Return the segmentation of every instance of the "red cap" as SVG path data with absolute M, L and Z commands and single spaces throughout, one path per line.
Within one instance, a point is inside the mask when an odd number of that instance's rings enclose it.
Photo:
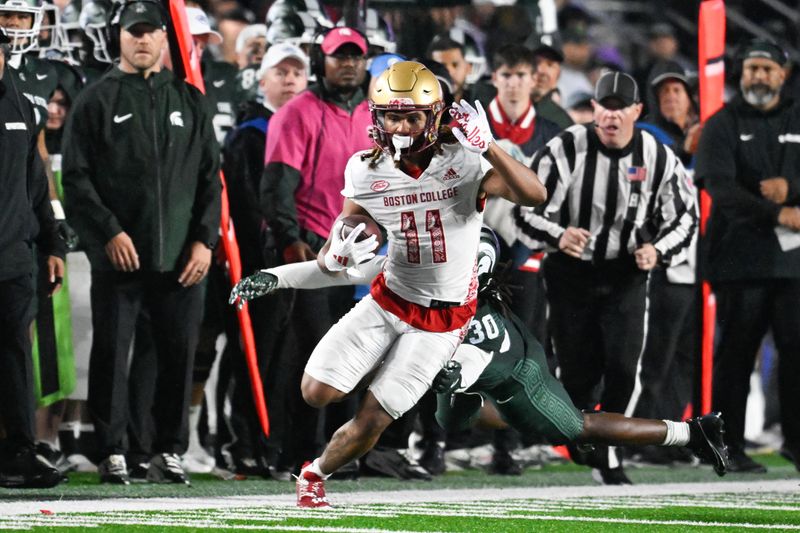
M 346 44 L 354 44 L 360 49 L 363 54 L 367 54 L 367 40 L 357 31 L 348 27 L 336 27 L 327 33 L 321 44 L 321 48 L 324 54 L 329 55 L 333 54 L 337 49 Z

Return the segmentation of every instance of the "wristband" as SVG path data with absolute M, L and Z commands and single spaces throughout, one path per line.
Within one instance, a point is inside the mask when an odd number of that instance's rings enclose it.
M 55 199 L 56 200 L 51 200 L 51 206 L 56 220 L 66 220 L 65 212 L 61 203 L 59 200 Z

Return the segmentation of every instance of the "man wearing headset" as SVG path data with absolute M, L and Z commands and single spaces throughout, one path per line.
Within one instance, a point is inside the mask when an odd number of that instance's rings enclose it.
M 295 97 L 275 113 L 270 122 L 265 155 L 265 167 L 261 182 L 262 207 L 279 254 L 285 263 L 295 263 L 313 259 L 325 243 L 331 227 L 342 208 L 345 164 L 351 154 L 368 148 L 373 144 L 367 132 L 371 122 L 365 91 L 367 41 L 361 33 L 349 27 L 337 27 L 328 31 L 311 52 L 311 70 L 318 82 Z M 297 332 L 296 354 L 290 358 L 294 367 L 283 382 L 290 392 L 288 408 L 299 426 L 286 434 L 296 436 L 299 442 L 285 443 L 283 449 L 293 451 L 295 458 L 285 458 L 285 468 L 300 466 L 304 457 L 314 457 L 321 442 L 315 437 L 319 410 L 307 406 L 299 392 L 303 366 L 322 336 L 352 305 L 353 287 L 338 287 L 297 293 L 290 322 Z
M 155 433 L 147 479 L 154 482 L 189 483 L 177 456 L 185 452 L 188 439 L 187 420 L 193 359 L 202 317 L 204 280 L 217 238 L 220 213 L 219 148 L 214 136 L 211 110 L 206 97 L 162 66 L 162 53 L 167 41 L 163 9 L 156 1 L 143 0 L 126 3 L 114 20 L 119 22 L 120 63 L 78 97 L 66 125 L 63 146 L 63 179 L 67 210 L 75 219 L 75 227 L 91 263 L 93 335 L 89 374 L 89 406 L 98 440 L 99 475 L 102 482 L 127 484 L 129 480 L 125 460 L 128 413 L 128 352 L 138 315 L 143 308 L 150 312 L 158 362 L 154 413 Z

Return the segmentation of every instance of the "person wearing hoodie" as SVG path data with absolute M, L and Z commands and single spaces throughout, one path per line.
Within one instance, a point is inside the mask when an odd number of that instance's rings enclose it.
M 787 55 L 775 42 L 756 39 L 743 43 L 739 53 L 740 77 L 739 94 L 706 121 L 697 153 L 696 179 L 709 191 L 712 203 L 706 234 L 702 244 L 705 272 L 716 297 L 717 326 L 714 359 L 712 406 L 723 410 L 731 449 L 731 472 L 763 473 L 767 468 L 746 455 L 744 434 L 750 378 L 762 339 L 768 330 L 772 329 L 778 354 L 778 391 L 781 407 L 781 423 L 784 440 L 781 453 L 800 469 L 800 418 L 797 407 L 800 396 L 800 311 L 800 250 L 798 243 L 800 228 L 800 108 L 793 99 L 782 96 Z
M 192 367 L 202 315 L 203 283 L 218 236 L 221 202 L 221 184 L 219 178 L 219 147 L 214 136 L 211 109 L 205 96 L 162 66 L 162 52 L 167 43 L 165 16 L 157 2 L 135 1 L 123 5 L 120 15 L 120 63 L 79 95 L 68 118 L 63 141 L 63 177 L 66 207 L 91 264 L 91 295 L 93 335 L 89 374 L 89 407 L 98 440 L 99 475 L 102 482 L 127 484 L 129 480 L 125 459 L 128 416 L 128 352 L 140 310 L 147 309 L 152 319 L 158 366 L 155 400 L 155 435 L 147 478 L 154 482 L 189 483 L 178 457 L 188 445 L 188 412 Z
M 692 167 L 692 160 L 702 129 L 699 119 L 698 107 L 692 97 L 693 92 L 687 74 L 679 64 L 673 61 L 663 61 L 654 65 L 649 79 L 651 111 L 637 126 L 652 134 L 661 142 L 672 149 L 687 169 Z

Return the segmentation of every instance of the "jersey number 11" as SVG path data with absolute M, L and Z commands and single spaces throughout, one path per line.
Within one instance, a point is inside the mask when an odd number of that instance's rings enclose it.
M 433 263 L 443 263 L 447 261 L 446 245 L 444 232 L 439 209 L 427 210 L 425 216 L 425 229 L 430 234 L 433 258 Z M 413 211 L 405 211 L 401 213 L 401 230 L 404 234 L 407 248 L 407 259 L 409 263 L 420 263 L 420 246 L 415 214 Z

